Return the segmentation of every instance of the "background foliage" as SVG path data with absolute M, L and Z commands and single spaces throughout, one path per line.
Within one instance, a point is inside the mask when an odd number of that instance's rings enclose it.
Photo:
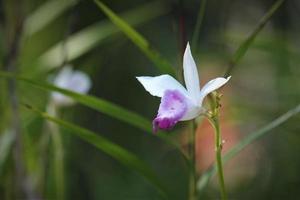
M 236 51 L 256 28 L 275 1 L 213 0 L 205 2 L 172 0 L 160 1 L 103 1 L 104 4 L 81 0 L 35 0 L 13 1 L 1 1 L 0 55 L 3 62 L 0 75 L 0 199 L 15 199 L 20 197 L 17 189 L 19 184 L 25 186 L 27 193 L 22 195 L 47 199 L 57 198 L 54 168 L 55 151 L 48 136 L 51 131 L 47 125 L 51 119 L 59 124 L 64 150 L 64 199 L 162 199 L 166 194 L 169 199 L 186 199 L 188 191 L 188 165 L 177 146 L 185 148 L 187 123 L 180 123 L 172 133 L 151 134 L 151 120 L 157 111 L 159 100 L 148 95 L 134 77 L 141 75 L 158 75 L 164 72 L 176 74 L 181 79 L 183 50 L 187 41 L 192 43 L 194 57 L 198 65 L 202 82 L 224 74 L 230 65 L 235 64 L 231 72 L 232 78 L 223 90 L 221 118 L 226 150 L 289 110 L 297 106 L 300 99 L 299 19 L 300 2 L 296 0 L 284 1 L 277 11 L 271 12 L 270 19 L 252 40 L 244 45 L 245 50 Z M 299 105 L 285 123 L 270 130 L 266 136 L 250 145 L 235 158 L 225 164 L 225 177 L 230 199 L 300 199 L 299 156 L 300 146 Z M 74 94 L 46 84 L 67 62 L 90 75 L 93 83 L 90 96 Z M 78 101 L 76 105 L 61 109 L 56 119 L 44 113 L 52 90 L 63 92 Z M 214 135 L 204 125 L 198 132 L 197 158 L 199 171 L 203 176 L 206 168 L 202 164 L 211 159 L 205 149 L 211 148 L 208 139 Z M 218 199 L 218 186 L 214 177 L 200 192 L 203 199 Z M 21 159 L 16 159 L 16 125 L 19 121 L 22 142 Z M 198 37 L 195 37 L 195 29 L 201 5 L 205 7 Z M 20 164 L 24 169 L 21 180 L 17 172 Z M 12 100 L 12 94 L 17 94 L 17 108 Z M 9 71 L 21 76 L 16 77 L 2 71 Z

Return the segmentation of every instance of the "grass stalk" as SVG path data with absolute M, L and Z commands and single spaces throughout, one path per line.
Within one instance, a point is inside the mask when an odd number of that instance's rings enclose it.
M 57 199 L 61 200 L 65 199 L 65 193 L 64 195 L 65 190 L 64 169 L 64 152 L 62 138 L 60 134 L 59 129 L 57 125 L 53 123 L 48 123 L 48 125 L 50 130 L 50 134 L 52 141 L 54 156 L 54 173 L 55 191 Z M 52 102 L 50 102 L 48 106 L 47 111 L 50 115 L 55 116 L 57 116 L 57 109 L 56 105 Z

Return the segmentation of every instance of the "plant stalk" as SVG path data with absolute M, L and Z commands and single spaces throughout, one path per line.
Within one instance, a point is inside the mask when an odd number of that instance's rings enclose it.
M 227 200 L 227 196 L 225 186 L 223 171 L 222 160 L 222 154 L 221 156 L 222 148 L 222 142 L 220 130 L 218 117 L 216 116 L 212 119 L 215 131 L 215 152 L 216 160 L 218 175 L 219 182 L 221 193 L 221 199 L 223 200 Z
M 49 123 L 49 128 L 51 132 L 50 134 L 52 139 L 53 148 L 54 154 L 54 179 L 56 188 L 55 189 L 57 199 L 61 200 L 65 199 L 64 190 L 65 185 L 64 176 L 64 155 L 63 144 L 61 136 L 59 132 L 59 129 L 57 125 L 53 123 Z M 53 116 L 57 116 L 57 106 L 52 102 L 50 102 L 47 108 L 47 112 L 51 115 Z
M 197 186 L 196 188 L 197 180 L 196 161 L 196 130 L 197 126 L 195 121 L 193 120 L 191 124 L 190 142 L 189 154 L 190 156 L 190 174 L 189 193 L 189 200 L 196 200 L 197 198 Z

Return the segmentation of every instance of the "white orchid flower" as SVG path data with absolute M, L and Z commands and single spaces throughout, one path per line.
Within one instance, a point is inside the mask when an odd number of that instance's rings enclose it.
M 88 75 L 82 72 L 77 70 L 73 70 L 71 66 L 69 65 L 68 65 L 64 67 L 63 68 L 54 79 L 54 84 L 55 86 L 74 91 L 79 93 L 86 94 L 91 87 L 91 80 Z M 51 97 L 54 104 L 58 106 L 67 106 L 71 105 L 75 103 L 74 100 L 60 93 L 56 92 L 52 92 L 52 93 Z
M 202 106 L 203 101 L 206 96 L 210 93 L 214 91 L 222 86 L 229 81 L 230 77 L 226 78 L 220 77 L 214 79 L 205 84 L 201 90 L 200 87 L 199 78 L 196 64 L 192 56 L 189 43 L 188 43 L 184 54 L 183 61 L 183 65 L 184 79 L 186 88 L 182 85 L 175 79 L 169 75 L 162 75 L 153 77 L 145 76 L 136 77 L 138 80 L 149 93 L 154 96 L 161 97 L 161 102 L 159 108 L 158 113 L 156 117 L 153 121 L 153 129 L 155 133 L 159 129 L 169 130 L 169 129 L 173 128 L 178 121 L 184 121 L 193 119 L 200 115 L 204 110 Z

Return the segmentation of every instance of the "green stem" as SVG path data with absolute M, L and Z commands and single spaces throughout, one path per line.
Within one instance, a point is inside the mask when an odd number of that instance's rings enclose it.
M 196 152 L 195 154 L 196 146 L 196 122 L 194 121 L 192 121 L 190 137 L 190 146 L 189 151 L 191 167 L 190 172 L 190 177 L 189 196 L 189 200 L 196 200 L 197 198 L 197 190 L 196 186 L 197 180 L 196 161 Z
M 223 156 L 223 161 L 226 162 L 232 159 L 233 158 L 242 151 L 249 145 L 255 142 L 268 134 L 272 133 L 271 131 L 284 123 L 292 117 L 293 117 L 300 113 L 300 104 L 295 107 L 279 117 L 274 120 L 260 129 L 251 133 L 247 134 L 249 135 L 243 139 Z M 204 173 L 198 182 L 198 192 L 200 193 L 204 191 L 207 186 L 209 181 L 216 172 L 216 165 L 213 165 L 211 168 Z
M 225 186 L 223 171 L 222 162 L 222 154 L 221 156 L 222 148 L 222 141 L 220 132 L 219 121 L 216 115 L 212 120 L 213 120 L 213 123 L 215 131 L 215 147 L 216 159 L 218 175 L 219 182 L 221 193 L 221 197 L 223 200 L 227 200 L 227 196 Z
M 51 136 L 52 140 L 54 155 L 54 175 L 56 190 L 56 195 L 57 199 L 62 200 L 64 199 L 64 185 L 65 187 L 64 180 L 64 153 L 62 139 L 60 135 L 58 126 L 57 125 L 53 123 L 49 123 L 49 128 L 51 132 Z M 47 112 L 53 116 L 57 116 L 57 108 L 53 102 L 50 102 L 47 109 Z

